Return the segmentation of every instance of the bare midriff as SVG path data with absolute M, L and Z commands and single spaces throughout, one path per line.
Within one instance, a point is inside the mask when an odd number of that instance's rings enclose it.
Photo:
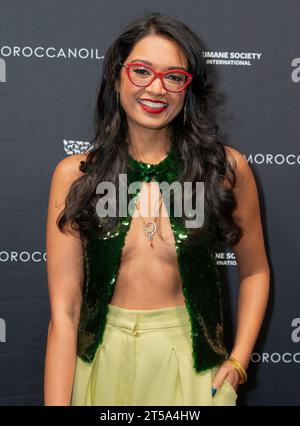
M 177 256 L 174 237 L 170 222 L 165 205 L 162 202 L 161 211 L 161 217 L 156 217 L 156 221 L 158 228 L 152 241 L 153 248 L 143 230 L 143 222 L 141 217 L 134 215 L 131 220 L 131 224 L 126 236 L 125 243 L 123 247 L 120 266 L 113 296 L 109 304 L 129 309 L 157 309 L 176 306 L 182 306 L 186 303 L 184 297 L 182 290 L 182 284 L 178 266 Z M 147 201 L 147 188 L 150 184 L 144 182 L 141 190 L 140 201 L 140 209 L 144 208 Z M 150 214 L 151 204 L 151 195 L 149 190 L 148 196 L 149 204 L 149 216 L 145 215 L 144 220 L 154 220 L 154 213 L 152 218 Z M 158 199 L 155 199 L 154 204 L 156 207 Z M 144 217 L 144 212 L 140 212 Z

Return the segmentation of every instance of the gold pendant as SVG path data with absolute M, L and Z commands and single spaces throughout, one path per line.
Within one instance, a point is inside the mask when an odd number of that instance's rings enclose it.
M 144 232 L 149 240 L 151 241 L 152 240 L 157 229 L 156 223 L 152 221 L 151 221 L 144 223 Z

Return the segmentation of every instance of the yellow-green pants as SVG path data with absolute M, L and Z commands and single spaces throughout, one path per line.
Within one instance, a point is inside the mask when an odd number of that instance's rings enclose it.
M 196 373 L 193 367 L 191 333 L 189 315 L 185 305 L 151 310 L 135 310 L 122 308 L 108 304 L 109 309 L 102 344 L 98 347 L 93 363 L 86 363 L 77 356 L 73 387 L 71 405 L 106 406 L 140 406 L 155 405 L 159 406 L 206 405 L 236 405 L 237 394 L 232 386 L 225 380 L 223 384 L 215 396 L 211 395 L 212 380 L 218 368 L 211 369 L 201 373 Z

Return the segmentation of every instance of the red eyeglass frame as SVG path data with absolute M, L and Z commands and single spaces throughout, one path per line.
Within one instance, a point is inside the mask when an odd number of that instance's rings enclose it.
M 144 63 L 140 62 L 130 62 L 126 64 L 120 64 L 125 68 L 129 81 L 136 86 L 141 87 L 147 87 L 152 84 L 155 79 L 159 78 L 165 90 L 169 92 L 175 93 L 179 93 L 187 89 L 187 88 L 191 82 L 193 77 L 193 75 L 183 70 L 176 69 L 170 70 L 163 72 L 157 72 L 150 66 Z M 129 70 L 132 65 L 140 65 L 149 69 L 153 72 L 154 75 L 152 81 L 148 82 L 150 83 L 146 85 L 139 85 L 133 82 L 130 78 Z M 181 89 L 177 91 L 173 91 L 166 88 L 164 84 L 163 77 L 166 75 L 174 73 L 175 72 L 180 73 L 186 76 L 187 76 L 187 80 L 185 84 Z

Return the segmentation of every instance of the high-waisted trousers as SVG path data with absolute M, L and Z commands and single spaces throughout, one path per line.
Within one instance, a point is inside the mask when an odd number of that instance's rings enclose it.
M 126 309 L 109 304 L 106 324 L 102 343 L 98 348 L 92 363 L 87 363 L 77 357 L 73 384 L 71 406 L 146 406 L 150 405 L 163 406 L 182 406 L 186 405 L 201 406 L 232 406 L 236 405 L 237 394 L 234 388 L 226 379 L 214 397 L 211 392 L 213 378 L 217 371 L 218 366 L 197 374 L 193 367 L 191 329 L 189 314 L 185 305 L 156 309 L 146 310 Z

